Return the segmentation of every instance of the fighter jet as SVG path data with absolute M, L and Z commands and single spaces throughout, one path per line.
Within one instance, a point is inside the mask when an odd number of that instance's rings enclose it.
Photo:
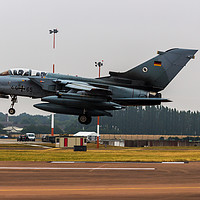
M 39 98 L 46 103 L 35 104 L 34 107 L 49 112 L 66 114 L 71 115 L 79 115 L 78 119 L 81 124 L 89 124 L 91 121 L 93 116 L 112 116 L 110 111 L 115 110 L 119 110 L 128 106 L 136 106 L 159 105 L 163 102 L 170 102 L 170 100 L 162 97 L 160 92 L 165 88 L 187 63 L 191 59 L 193 58 L 197 50 L 175 48 L 165 51 L 157 51 L 158 55 L 147 61 L 123 73 L 117 72 L 109 72 L 109 76 L 94 79 L 60 74 L 27 69 L 11 69 L 4 72 L 0 73 L 0 98 L 7 98 L 11 97 L 11 105 L 9 111 L 11 115 L 15 113 L 14 105 L 17 101 L 17 96 L 22 96 L 34 98 Z

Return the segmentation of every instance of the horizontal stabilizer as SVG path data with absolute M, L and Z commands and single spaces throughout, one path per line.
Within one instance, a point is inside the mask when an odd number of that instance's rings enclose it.
M 110 76 L 114 76 L 117 77 L 121 75 L 121 73 L 119 72 L 115 72 L 109 71 Z

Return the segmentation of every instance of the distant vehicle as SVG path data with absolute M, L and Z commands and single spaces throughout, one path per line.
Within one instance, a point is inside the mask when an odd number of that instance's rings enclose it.
M 35 141 L 35 134 L 33 133 L 27 133 L 25 134 L 21 134 L 17 139 L 17 141 Z
M 17 141 L 27 141 L 27 136 L 25 134 L 21 134 L 17 139 Z
M 43 135 L 42 138 L 42 142 L 48 142 L 55 143 L 55 136 L 53 136 Z
M 48 141 L 48 136 L 47 135 L 43 135 L 42 138 L 42 142 L 48 142 L 49 140 Z
M 27 141 L 35 141 L 35 133 L 27 133 L 25 134 L 27 138 Z
M 79 137 L 77 136 L 81 137 L 79 136 L 83 137 L 86 137 L 86 141 L 89 143 L 90 142 L 96 142 L 97 140 L 97 133 L 95 132 L 79 132 L 73 135 Z
M 6 135 L 2 135 L 1 134 L 0 139 L 7 139 L 9 137 Z

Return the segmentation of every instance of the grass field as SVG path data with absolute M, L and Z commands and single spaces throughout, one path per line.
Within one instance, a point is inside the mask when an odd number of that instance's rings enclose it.
M 5 144 L 0 144 L 0 161 L 142 161 L 149 162 L 172 161 L 200 161 L 200 147 L 152 147 L 134 148 L 136 147 L 128 148 L 112 147 L 108 146 L 106 149 L 103 145 L 100 145 L 100 149 L 96 150 L 96 145 L 92 144 L 88 145 L 88 152 L 74 152 L 73 149 L 60 149 L 58 148 L 42 149 L 38 147 L 32 147 L 25 144 L 11 144 L 13 145 Z

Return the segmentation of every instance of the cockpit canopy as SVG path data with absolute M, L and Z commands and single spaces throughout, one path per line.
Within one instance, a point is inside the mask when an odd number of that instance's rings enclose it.
M 8 70 L 4 72 L 0 73 L 0 76 L 14 75 L 21 76 L 46 76 L 47 73 L 42 71 L 28 69 L 20 68 L 15 68 Z

